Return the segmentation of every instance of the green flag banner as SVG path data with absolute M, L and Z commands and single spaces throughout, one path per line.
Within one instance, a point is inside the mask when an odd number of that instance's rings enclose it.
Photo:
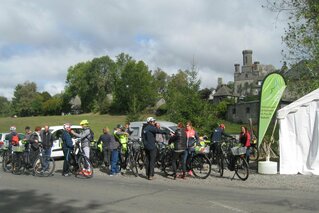
M 260 100 L 259 122 L 258 139 L 258 146 L 260 145 L 268 128 L 268 127 L 281 98 L 284 91 L 286 87 L 286 83 L 282 75 L 278 73 L 270 73 L 264 80 L 262 86 Z

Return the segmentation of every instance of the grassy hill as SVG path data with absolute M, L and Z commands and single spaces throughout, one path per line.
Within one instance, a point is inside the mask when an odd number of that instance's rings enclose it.
M 53 126 L 58 125 L 62 125 L 68 122 L 74 125 L 79 125 L 80 121 L 84 119 L 88 119 L 90 126 L 97 136 L 102 132 L 102 128 L 107 126 L 111 129 L 115 127 L 118 124 L 124 124 L 125 122 L 126 116 L 97 115 L 93 114 L 83 114 L 81 115 L 77 115 L 55 116 L 43 116 L 29 117 L 7 118 L 0 118 L 0 132 L 8 132 L 11 125 L 17 126 L 17 132 L 24 132 L 25 126 L 30 126 L 33 131 L 36 126 L 42 126 L 46 125 Z
M 126 115 L 109 115 L 87 114 L 83 114 L 79 115 L 54 116 L 44 116 L 26 117 L 10 118 L 12 117 L 4 118 L 0 118 L 0 132 L 9 132 L 9 128 L 13 125 L 17 127 L 17 131 L 23 133 L 25 126 L 30 126 L 33 131 L 36 126 L 42 126 L 46 125 L 53 126 L 58 125 L 62 125 L 68 122 L 74 125 L 79 125 L 81 120 L 86 119 L 89 121 L 90 125 L 96 136 L 102 135 L 102 128 L 108 126 L 111 130 L 118 124 L 124 124 L 126 119 Z M 242 128 L 240 124 L 231 123 L 226 121 L 219 121 L 219 123 L 224 123 L 226 126 L 226 132 L 233 134 L 238 134 Z M 163 117 L 159 117 L 158 120 L 167 120 Z M 195 127 L 196 131 L 197 130 L 201 129 L 195 126 Z M 198 133 L 202 134 L 201 132 Z

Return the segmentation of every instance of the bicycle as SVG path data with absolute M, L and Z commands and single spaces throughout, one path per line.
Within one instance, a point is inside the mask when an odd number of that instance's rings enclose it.
M 131 170 L 135 177 L 139 176 L 138 175 L 138 158 L 139 154 L 140 146 L 139 142 L 136 140 L 129 139 L 127 149 L 127 156 L 125 160 L 126 165 L 125 166 L 126 169 L 127 167 Z
M 96 141 L 94 141 L 90 143 L 90 160 L 94 168 L 97 168 L 103 165 L 104 159 L 103 154 L 102 145 L 100 142 L 99 146 Z
M 28 173 L 31 173 L 33 168 L 31 163 L 29 163 L 29 150 L 26 150 L 25 148 L 25 144 L 22 144 L 20 141 L 19 144 L 14 146 L 12 146 L 12 163 L 11 172 L 16 175 L 21 175 L 23 172 L 24 174 L 26 169 Z
M 248 179 L 249 173 L 249 166 L 245 158 L 246 158 L 246 147 L 240 147 L 233 145 L 236 143 L 236 139 L 232 138 L 225 141 L 220 142 L 219 146 L 218 147 L 219 151 L 217 157 L 217 163 L 219 164 L 220 172 L 220 176 L 223 176 L 225 167 L 224 168 L 224 163 L 226 163 L 227 168 L 231 171 L 235 171 L 234 176 L 233 174 L 232 181 L 234 178 L 236 174 L 240 179 L 244 181 Z
M 44 177 L 48 177 L 52 175 L 55 169 L 55 162 L 53 158 L 44 155 L 44 151 L 43 147 L 41 143 L 39 143 L 39 153 L 34 162 L 33 167 L 33 172 L 35 176 Z M 47 161 L 48 165 L 45 165 L 45 161 Z
M 93 167 L 89 159 L 86 157 L 80 142 L 81 139 L 76 139 L 76 141 L 73 149 L 70 154 L 71 156 L 71 158 L 69 162 L 69 166 L 71 173 L 75 175 L 75 177 L 86 178 L 92 178 L 93 176 Z
M 9 141 L 6 140 L 1 148 L 2 152 L 1 154 L 2 156 L 2 167 L 4 172 L 10 172 L 11 174 L 12 170 L 12 156 L 13 154 L 12 149 L 13 148 L 9 149 L 9 144 L 8 146 Z
M 205 179 L 210 175 L 211 171 L 211 163 L 207 156 L 205 152 L 199 152 L 195 153 L 195 151 L 190 151 L 186 161 L 186 165 L 187 169 L 192 171 L 195 177 L 201 179 Z M 166 152 L 166 156 L 164 157 L 163 164 L 163 169 L 164 173 L 166 176 L 170 176 L 174 175 L 172 164 L 173 156 L 175 151 L 174 150 L 171 146 L 168 146 Z M 177 170 L 181 170 L 183 165 L 182 166 L 183 159 L 182 161 L 183 153 L 177 161 Z

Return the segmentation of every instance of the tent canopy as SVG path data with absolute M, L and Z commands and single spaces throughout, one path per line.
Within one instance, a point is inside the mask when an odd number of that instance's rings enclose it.
M 295 174 L 299 173 L 304 174 L 312 174 L 319 175 L 319 98 L 319 89 L 317 89 L 292 103 L 277 111 L 277 116 L 280 126 L 279 134 L 280 156 L 280 174 Z

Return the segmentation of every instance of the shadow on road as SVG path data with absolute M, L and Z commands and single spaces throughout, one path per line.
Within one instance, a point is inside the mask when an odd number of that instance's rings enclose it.
M 9 212 L 35 212 L 33 213 L 41 212 L 45 212 L 50 213 L 48 212 L 62 213 L 66 212 L 71 213 L 75 212 L 79 213 L 86 212 L 91 212 L 96 209 L 101 208 L 101 204 L 95 203 L 91 203 L 85 206 L 81 206 L 81 201 L 75 200 L 70 199 L 63 202 L 54 202 L 54 198 L 49 194 L 41 194 L 43 195 L 36 194 L 34 190 L 23 191 L 13 190 L 0 190 L 1 199 L 0 200 L 0 208 L 2 213 Z M 79 207 L 74 207 L 75 203 L 79 203 Z

